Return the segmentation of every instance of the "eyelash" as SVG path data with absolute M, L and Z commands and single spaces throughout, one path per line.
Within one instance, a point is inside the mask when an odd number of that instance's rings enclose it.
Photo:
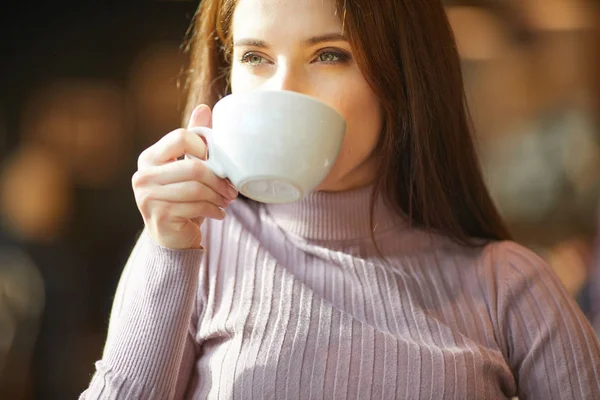
M 326 64 L 332 65 L 337 64 L 345 64 L 352 58 L 347 52 L 339 50 L 329 50 L 325 49 L 318 52 L 315 57 L 315 60 L 317 60 L 324 55 L 331 54 L 338 59 L 334 61 L 321 61 L 321 63 Z M 258 64 L 251 64 L 249 60 L 253 56 L 259 57 L 263 60 L 268 61 L 266 58 L 255 52 L 245 52 L 240 59 L 240 63 L 247 64 L 252 67 L 258 67 L 266 62 L 261 62 Z
M 251 64 L 249 60 L 252 57 L 259 57 L 263 60 L 266 60 L 266 58 L 261 56 L 261 55 L 254 52 L 245 52 L 240 59 L 240 63 L 247 64 L 252 67 L 256 67 L 261 64 L 265 64 L 262 62 L 259 64 Z
M 347 63 L 350 59 L 350 54 L 344 51 L 338 50 L 329 49 L 326 49 L 319 51 L 316 56 L 317 59 L 326 54 L 331 54 L 338 58 L 336 61 L 329 61 L 331 62 L 322 61 L 323 63 L 328 64 L 343 64 Z

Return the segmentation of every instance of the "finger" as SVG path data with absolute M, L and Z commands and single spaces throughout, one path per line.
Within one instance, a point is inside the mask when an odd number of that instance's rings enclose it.
M 188 129 L 195 127 L 207 127 L 212 128 L 212 114 L 210 109 L 207 105 L 203 104 L 196 107 L 193 111 L 188 124 Z
M 163 202 L 165 203 L 161 205 L 167 209 L 164 211 L 175 218 L 189 219 L 200 218 L 210 218 L 220 220 L 225 217 L 225 211 L 219 207 L 211 203 L 203 201 L 197 201 L 199 202 L 177 203 Z
M 152 187 L 152 193 L 150 196 L 155 200 L 171 202 L 177 203 L 205 201 L 213 204 L 218 207 L 225 208 L 230 204 L 230 200 L 217 193 L 207 186 L 197 181 L 187 181 Z
M 188 130 L 195 127 L 205 127 L 212 128 L 212 114 L 210 109 L 211 108 L 204 104 L 201 104 L 194 109 L 188 123 Z M 204 155 L 201 157 L 197 157 L 205 161 L 208 157 L 208 148 L 206 147 Z M 198 135 L 207 147 L 207 141 L 202 135 Z
M 151 167 L 136 173 L 139 186 L 149 183 L 153 184 L 164 185 L 180 182 L 192 181 L 192 180 L 200 182 L 206 185 L 221 195 L 231 200 L 236 198 L 238 194 L 237 190 L 226 180 L 218 177 L 207 167 L 201 161 L 194 159 L 186 159 L 158 166 Z
M 162 165 L 180 157 L 186 154 L 202 159 L 206 157 L 207 147 L 205 143 L 200 136 L 185 129 L 178 129 L 169 133 L 162 138 L 155 144 L 143 152 L 139 159 L 138 166 L 139 169 L 146 168 L 153 165 Z

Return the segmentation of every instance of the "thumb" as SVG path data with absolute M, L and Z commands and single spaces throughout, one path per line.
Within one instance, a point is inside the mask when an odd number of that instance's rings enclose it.
M 203 104 L 196 107 L 193 111 L 190 118 L 188 125 L 188 129 L 194 127 L 199 127 L 197 126 L 206 127 L 212 127 L 212 113 L 210 109 L 207 105 Z

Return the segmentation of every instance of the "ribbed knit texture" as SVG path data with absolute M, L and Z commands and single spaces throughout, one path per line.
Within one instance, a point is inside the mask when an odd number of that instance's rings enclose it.
M 115 298 L 105 350 L 90 385 L 80 399 L 505 399 L 600 399 L 600 345 L 588 322 L 544 261 L 526 249 L 508 241 L 471 249 L 411 227 L 380 201 L 375 209 L 372 233 L 370 217 L 370 187 L 343 193 L 314 193 L 297 204 L 267 206 L 239 200 L 233 203 L 224 222 L 208 221 L 203 225 L 205 250 L 172 251 L 159 247 L 144 232 L 127 263 Z

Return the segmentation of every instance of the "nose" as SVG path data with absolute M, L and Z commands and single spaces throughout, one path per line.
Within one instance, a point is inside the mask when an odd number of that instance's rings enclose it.
M 292 91 L 306 94 L 307 87 L 306 82 L 307 80 L 303 71 L 302 68 L 287 64 L 281 63 L 278 67 L 275 73 L 267 83 L 267 89 L 273 90 Z

